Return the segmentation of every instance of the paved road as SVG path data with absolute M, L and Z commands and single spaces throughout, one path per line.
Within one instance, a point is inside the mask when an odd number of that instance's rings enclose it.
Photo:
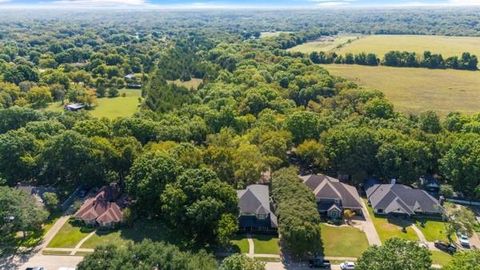
M 38 254 L 33 257 L 25 264 L 19 270 L 23 270 L 27 267 L 40 266 L 46 267 L 46 270 L 56 270 L 60 268 L 60 267 L 64 267 L 75 268 L 79 262 L 83 261 L 83 257 L 77 256 L 46 256 Z

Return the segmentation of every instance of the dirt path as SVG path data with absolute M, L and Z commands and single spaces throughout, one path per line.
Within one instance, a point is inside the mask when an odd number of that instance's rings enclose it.
M 254 242 L 250 234 L 247 235 L 247 240 L 249 245 L 249 249 L 248 256 L 250 257 L 254 257 L 255 255 L 254 246 Z

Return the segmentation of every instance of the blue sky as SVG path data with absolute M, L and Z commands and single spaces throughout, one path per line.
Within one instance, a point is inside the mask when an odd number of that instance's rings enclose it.
M 273 7 L 282 8 L 315 8 L 338 7 L 373 7 L 426 6 L 463 6 L 476 5 L 480 6 L 480 0 L 369 0 L 371 1 L 363 0 L 206 0 L 208 1 L 200 0 L 0 0 L 0 7 L 13 6 L 23 6 L 27 5 L 38 6 L 54 6 L 58 5 L 63 7 L 74 6 L 94 7 L 97 6 L 129 6 L 157 8 L 226 8 L 264 7 L 265 8 Z

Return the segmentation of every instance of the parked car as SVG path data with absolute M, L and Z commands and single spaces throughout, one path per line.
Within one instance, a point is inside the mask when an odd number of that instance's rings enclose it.
M 309 267 L 312 268 L 329 269 L 331 269 L 331 266 L 330 261 L 323 259 L 325 258 L 320 257 L 316 257 L 316 258 L 309 260 Z
M 438 249 L 451 254 L 455 253 L 457 250 L 456 246 L 455 246 L 452 244 L 447 243 L 440 241 L 435 241 L 434 244 L 435 247 L 438 248 Z
M 47 270 L 45 268 L 40 266 L 35 266 L 37 267 L 27 267 L 26 270 Z
M 470 248 L 470 246 L 469 237 L 463 234 L 459 234 L 461 235 L 458 235 L 458 238 L 461 245 L 466 248 Z
M 346 262 L 340 264 L 340 266 L 341 270 L 354 270 L 355 268 L 355 264 L 354 262 L 350 262 L 346 261 Z

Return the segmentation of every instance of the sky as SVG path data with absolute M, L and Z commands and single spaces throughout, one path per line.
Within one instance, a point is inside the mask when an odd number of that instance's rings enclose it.
M 66 7 L 119 7 L 152 8 L 248 8 L 322 8 L 377 7 L 397 7 L 420 6 L 480 6 L 480 0 L 368 0 L 272 0 L 176 0 L 0 0 L 0 9 L 7 7 L 22 6 L 43 7 L 55 6 Z

